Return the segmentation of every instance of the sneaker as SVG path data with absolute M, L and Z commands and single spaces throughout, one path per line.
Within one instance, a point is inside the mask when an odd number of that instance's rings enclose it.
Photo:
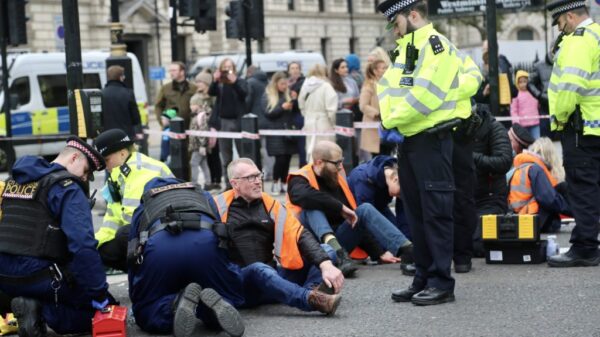
M 205 306 L 211 310 L 222 330 L 231 336 L 237 337 L 244 335 L 245 327 L 243 321 L 239 313 L 231 304 L 226 301 L 213 289 L 208 288 L 201 291 L 200 300 Z
M 47 333 L 47 328 L 42 316 L 42 305 L 36 300 L 23 297 L 17 297 L 11 300 L 11 308 L 18 323 L 18 335 L 21 337 L 44 337 Z
M 309 294 L 308 300 L 309 304 L 313 309 L 328 315 L 334 315 L 340 302 L 342 298 L 340 294 L 329 295 L 321 292 L 317 290 L 312 290 Z
M 354 277 L 358 267 L 354 262 L 343 249 L 339 249 L 341 250 L 336 251 L 337 259 L 337 267 L 341 270 L 344 277 L 346 278 L 350 278 Z
M 200 321 L 196 316 L 196 310 L 202 290 L 201 286 L 195 283 L 191 283 L 185 287 L 182 293 L 176 298 L 175 303 L 174 327 L 173 333 L 175 337 L 191 337 L 197 325 Z
M 281 191 L 281 184 L 278 180 L 278 182 L 273 182 L 273 184 L 271 186 L 271 195 L 276 196 L 280 195 Z

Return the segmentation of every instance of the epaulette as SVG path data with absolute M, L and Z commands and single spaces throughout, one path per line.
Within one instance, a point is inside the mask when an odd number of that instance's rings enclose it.
M 120 166 L 120 170 L 126 178 L 130 174 L 131 170 L 131 169 L 127 163 L 124 163 L 124 164 Z
M 433 51 L 434 55 L 436 55 L 443 52 L 445 50 L 439 37 L 440 36 L 435 35 L 431 35 L 429 38 L 429 41 Z
M 578 28 L 574 31 L 573 36 L 583 36 L 585 31 L 585 27 L 581 27 L 579 28 Z
M 73 182 L 73 180 L 71 179 L 65 179 L 61 181 L 61 183 L 62 187 L 66 187 L 70 186 Z

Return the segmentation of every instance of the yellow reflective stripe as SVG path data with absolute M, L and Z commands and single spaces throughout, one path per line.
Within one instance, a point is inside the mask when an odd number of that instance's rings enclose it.
M 409 92 L 406 98 L 406 102 L 414 109 L 422 114 L 426 116 L 430 114 L 435 111 L 446 110 L 455 110 L 457 103 L 456 101 L 446 101 L 442 103 L 439 107 L 435 109 L 431 109 L 416 99 L 413 94 Z
M 426 90 L 433 95 L 437 97 L 440 101 L 444 101 L 447 95 L 447 94 L 431 81 L 423 78 L 416 78 L 414 82 L 415 86 L 419 86 Z M 453 81 L 453 85 L 456 80 L 456 76 L 454 80 Z M 456 84 L 457 86 L 457 81 Z
M 530 200 L 526 200 L 522 201 L 517 201 L 510 204 L 510 207 L 514 210 L 518 209 L 525 206 L 526 205 L 532 201 Z
M 589 76 L 590 78 L 590 72 L 574 67 L 566 67 L 560 70 L 562 75 L 561 76 L 565 74 L 568 74 L 580 77 L 584 79 L 588 79 Z
M 224 193 L 218 194 L 215 198 L 220 217 L 221 219 L 227 211 L 227 204 L 224 195 Z
M 285 208 L 280 205 L 278 215 L 276 220 L 271 213 L 271 217 L 275 223 L 275 241 L 274 246 L 275 250 L 275 254 L 277 257 L 281 257 L 282 248 L 283 244 L 283 236 L 285 229 L 285 224 L 287 216 L 287 212 Z
M 132 215 L 130 215 L 128 214 L 124 212 L 122 213 L 123 219 L 127 224 L 131 224 L 132 220 Z
M 118 230 L 120 227 L 121 226 L 117 223 L 111 220 L 104 220 L 104 221 L 101 226 L 101 228 L 107 228 L 115 230 Z
M 554 91 L 567 91 L 577 93 L 582 95 L 585 90 L 586 89 L 576 84 L 562 82 L 558 84 L 552 83 L 549 85 L 549 89 L 553 90 Z
M 140 202 L 140 200 L 139 199 L 129 198 L 124 198 L 121 203 L 123 207 L 133 207 L 135 208 L 139 206 Z

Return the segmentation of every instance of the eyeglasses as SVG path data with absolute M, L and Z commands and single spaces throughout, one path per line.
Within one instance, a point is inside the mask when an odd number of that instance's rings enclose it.
M 341 167 L 343 163 L 344 159 L 344 158 L 339 159 L 341 160 L 335 161 L 327 160 L 323 159 L 324 162 L 332 164 L 337 167 Z
M 245 180 L 248 182 L 251 183 L 258 181 L 262 181 L 263 179 L 263 175 L 265 175 L 261 172 L 259 173 L 243 177 L 237 177 L 232 179 Z

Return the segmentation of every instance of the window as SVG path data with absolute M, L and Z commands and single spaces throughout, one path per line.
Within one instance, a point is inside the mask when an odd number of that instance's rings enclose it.
M 11 106 L 18 108 L 29 103 L 30 101 L 31 95 L 29 78 L 26 76 L 24 77 L 19 77 L 13 81 L 10 87 L 10 92 Z
M 289 0 L 287 1 L 288 3 L 288 10 L 290 11 L 294 11 L 295 9 L 295 0 Z
M 323 0 L 318 0 L 319 13 L 320 12 L 325 12 L 325 1 Z
M 300 42 L 300 38 L 290 38 L 290 49 L 293 50 L 301 49 Z
M 67 106 L 68 102 L 67 91 L 67 86 L 66 75 L 61 74 L 57 75 L 44 75 L 38 76 L 38 80 L 43 102 L 45 107 L 52 107 Z M 92 88 L 101 89 L 101 84 L 99 74 L 95 73 L 83 74 L 83 88 L 89 89 Z
M 525 40 L 527 41 L 534 40 L 534 33 L 532 29 L 530 28 L 522 28 L 517 31 L 517 40 Z

